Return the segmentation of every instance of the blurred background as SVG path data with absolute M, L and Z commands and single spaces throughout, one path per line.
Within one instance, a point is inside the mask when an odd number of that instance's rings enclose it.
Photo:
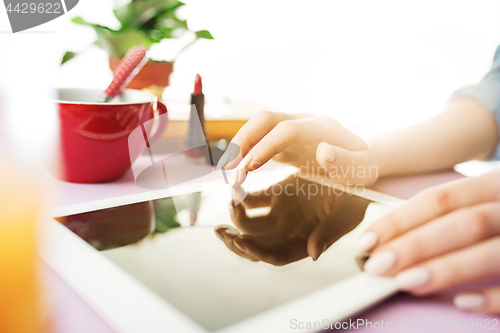
M 214 36 L 213 40 L 200 40 L 182 53 L 176 61 L 167 92 L 172 96 L 189 99 L 195 74 L 200 72 L 204 81 L 204 91 L 207 97 L 255 101 L 289 112 L 307 112 L 332 115 L 349 126 L 372 129 L 388 129 L 411 124 L 432 116 L 441 110 L 449 95 L 457 88 L 479 81 L 489 68 L 496 47 L 500 42 L 500 2 L 495 0 L 429 1 L 409 2 L 389 1 L 273 1 L 188 0 L 178 11 L 178 17 L 188 19 L 190 30 L 207 29 Z M 22 95 L 23 104 L 28 102 L 26 96 L 36 96 L 49 87 L 65 86 L 105 88 L 111 80 L 107 52 L 94 46 L 61 67 L 60 62 L 65 50 L 81 51 L 95 40 L 95 31 L 69 22 L 77 15 L 91 22 L 118 28 L 119 23 L 111 12 L 116 3 L 111 0 L 80 0 L 79 4 L 66 15 L 25 32 L 11 34 L 5 11 L 0 12 L 0 79 L 12 95 Z M 39 127 L 48 117 L 26 107 L 25 113 L 17 112 L 22 128 Z M 153 46 L 150 51 L 154 59 L 168 60 L 180 47 L 169 40 Z M 34 113 L 26 118 L 26 112 Z
M 252 112 L 263 106 L 292 113 L 301 112 L 332 115 L 349 127 L 362 131 L 387 130 L 412 124 L 433 116 L 440 111 L 453 91 L 465 85 L 478 82 L 490 68 L 493 55 L 500 42 L 500 0 L 382 1 L 274 1 L 188 0 L 176 13 L 181 20 L 187 19 L 191 31 L 208 30 L 215 39 L 201 39 L 184 51 L 174 62 L 174 70 L 164 97 L 167 101 L 178 100 L 188 105 L 196 72 L 203 77 L 205 95 L 209 102 L 245 101 L 254 102 Z M 49 98 L 52 87 L 76 87 L 105 89 L 112 77 L 107 52 L 95 46 L 85 49 L 97 39 L 94 29 L 70 22 L 74 17 L 81 16 L 83 20 L 117 29 L 121 26 L 111 10 L 117 5 L 126 5 L 128 0 L 80 0 L 77 6 L 65 15 L 47 23 L 20 33 L 12 34 L 6 11 L 0 9 L 0 167 L 3 210 L 0 215 L 0 254 L 10 258 L 4 271 L 13 274 L 0 276 L 0 284 L 7 293 L 0 305 L 0 310 L 23 314 L 23 304 L 31 304 L 35 294 L 35 213 L 40 202 L 52 197 L 48 189 L 31 180 L 32 170 L 21 168 L 28 156 L 38 162 L 35 155 L 46 157 L 47 141 L 40 139 L 56 135 L 54 107 Z M 186 33 L 179 39 L 163 41 L 150 47 L 151 57 L 156 60 L 171 60 L 184 45 L 194 38 L 193 33 Z M 82 54 L 61 66 L 61 60 L 67 50 L 79 52 L 85 50 Z M 13 325 L 27 320 L 17 320 L 16 316 L 6 315 Z M 20 311 L 13 308 L 9 300 L 16 298 Z M 19 258 L 12 257 L 11 253 L 21 254 Z M 14 252 L 18 247 L 28 250 Z M 12 331 L 20 332 L 17 326 Z

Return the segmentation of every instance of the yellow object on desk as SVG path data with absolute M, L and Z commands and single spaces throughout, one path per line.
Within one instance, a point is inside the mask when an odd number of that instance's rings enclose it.
M 223 139 L 229 142 L 245 123 L 256 113 L 262 110 L 275 111 L 280 111 L 277 109 L 257 102 L 247 101 L 234 101 L 227 99 L 220 101 L 210 101 L 205 104 L 205 134 L 208 141 L 214 142 Z M 182 139 L 186 137 L 188 129 L 189 114 L 190 106 L 186 101 L 182 101 L 170 99 L 165 99 L 164 101 L 167 107 L 170 121 L 169 125 L 162 137 L 166 139 Z
M 223 139 L 229 142 L 239 130 L 246 122 L 248 120 L 209 120 L 205 122 L 205 128 L 207 140 L 212 142 L 217 141 Z M 163 138 L 169 139 L 184 138 L 187 136 L 188 126 L 188 121 L 184 120 L 171 120 L 169 123 L 169 129 L 164 133 Z
M 39 198 L 37 189 L 35 189 L 30 175 L 22 174 L 16 166 L 5 164 L 11 159 L 5 158 L 0 164 L 0 296 L 0 333 L 35 333 L 43 332 L 40 315 L 39 290 L 40 282 L 38 278 L 36 248 L 37 215 Z

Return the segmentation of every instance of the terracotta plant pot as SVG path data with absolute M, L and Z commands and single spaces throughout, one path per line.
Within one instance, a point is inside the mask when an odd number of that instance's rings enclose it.
M 161 93 L 169 84 L 169 77 L 173 70 L 173 62 L 166 62 L 154 61 L 150 60 L 133 79 L 126 87 L 132 89 L 137 89 L 141 90 L 144 89 L 161 90 Z M 121 59 L 113 58 L 109 58 L 109 64 L 110 68 L 114 71 L 118 65 Z

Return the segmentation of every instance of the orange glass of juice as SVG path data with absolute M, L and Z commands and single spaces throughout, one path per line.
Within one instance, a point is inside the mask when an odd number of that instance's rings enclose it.
M 20 174 L 20 169 L 12 165 L 5 165 L 15 159 L 4 158 L 5 153 L 0 160 L 0 333 L 13 333 L 44 332 L 41 327 L 39 299 L 39 282 L 37 269 L 36 240 L 38 201 L 37 191 L 33 187 L 34 183 L 29 175 Z

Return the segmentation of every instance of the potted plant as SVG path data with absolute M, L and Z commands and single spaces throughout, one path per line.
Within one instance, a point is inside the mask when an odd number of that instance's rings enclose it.
M 194 32 L 194 39 L 186 44 L 177 54 L 174 58 L 164 61 L 149 61 L 134 79 L 126 86 L 135 89 L 142 89 L 147 88 L 161 94 L 169 84 L 169 77 L 173 69 L 173 62 L 180 52 L 201 38 L 206 39 L 214 39 L 208 30 L 193 31 L 189 30 L 186 20 L 180 20 L 175 11 L 186 4 L 176 0 L 132 0 L 126 4 L 115 8 L 113 13 L 122 26 L 117 30 L 97 24 L 90 23 L 79 17 L 72 18 L 72 22 L 93 28 L 98 36 L 94 44 L 108 52 L 110 69 L 114 70 L 128 49 L 136 45 L 142 45 L 148 49 L 152 45 L 166 39 L 179 38 L 187 32 Z M 78 53 L 69 51 L 64 54 L 61 65 L 78 55 Z

